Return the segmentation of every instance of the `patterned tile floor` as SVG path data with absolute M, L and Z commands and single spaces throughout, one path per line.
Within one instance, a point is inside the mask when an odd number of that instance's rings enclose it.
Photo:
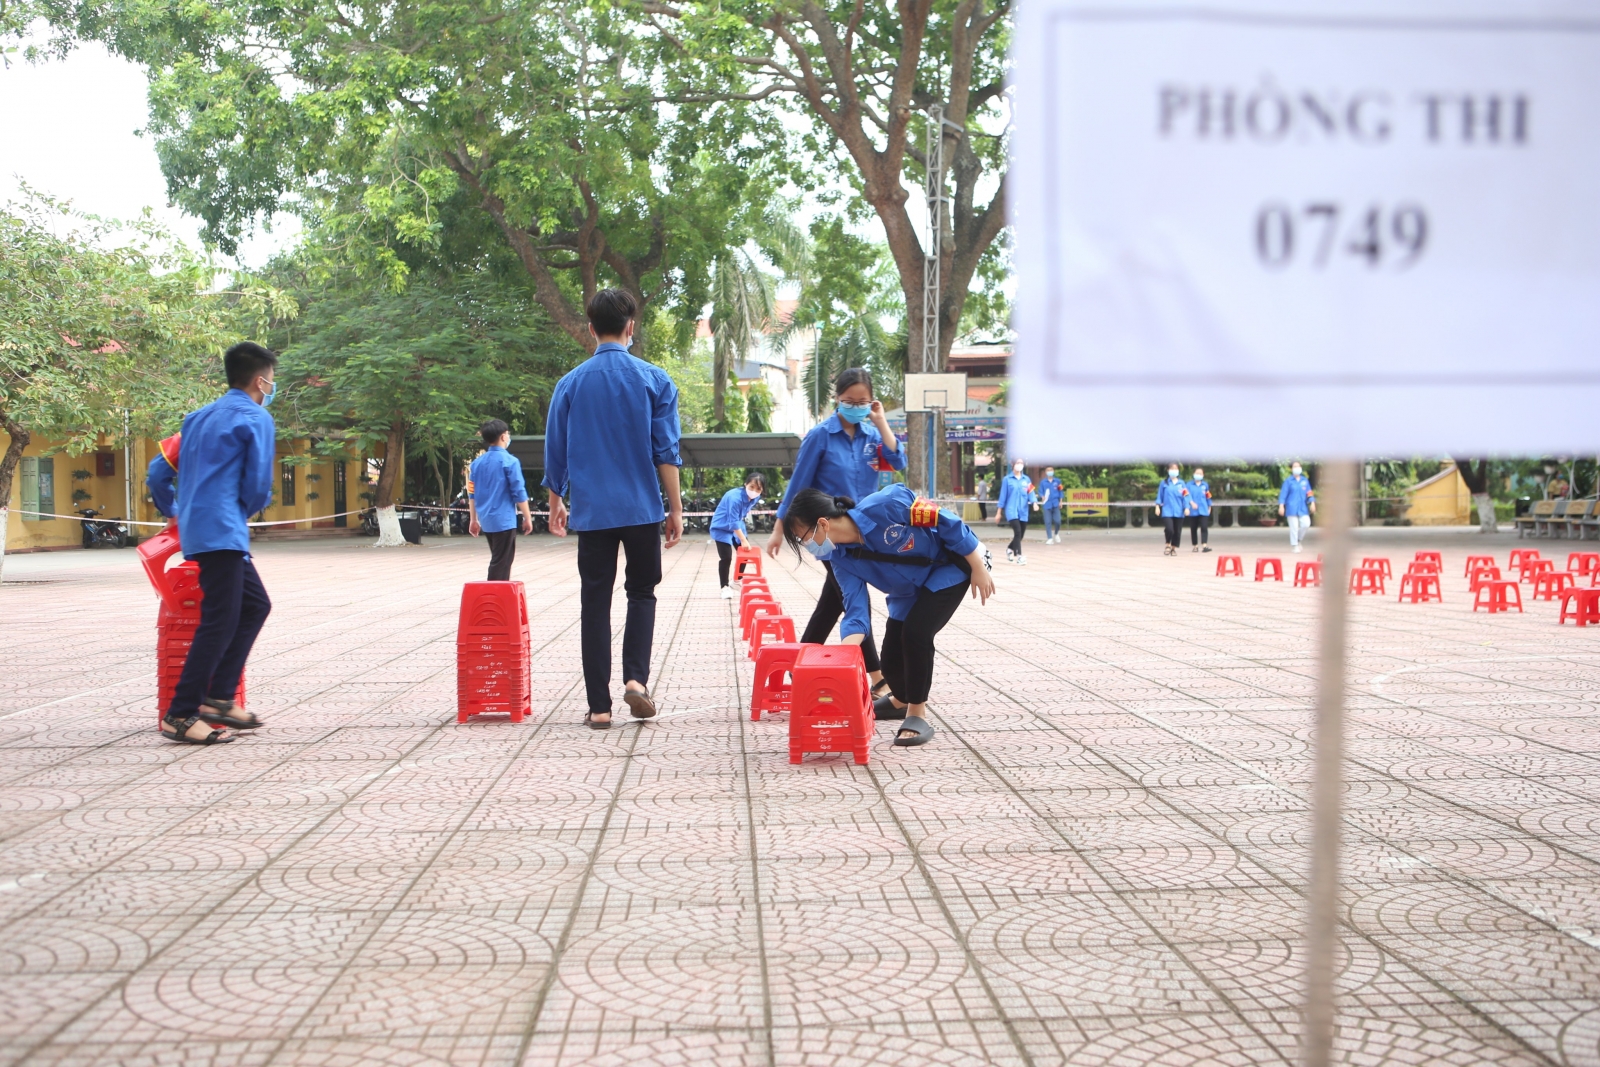
M 582 727 L 573 542 L 525 538 L 516 570 L 531 595 L 536 696 L 532 722 L 453 723 L 453 640 L 459 583 L 482 573 L 484 545 L 459 541 L 381 552 L 345 540 L 262 545 L 259 564 L 277 606 L 250 668 L 251 700 L 270 725 L 220 749 L 170 746 L 153 731 L 153 598 L 128 551 L 11 557 L 0 602 L 0 1064 L 609 1065 L 1091 1065 L 1291 1062 L 1295 1057 L 1316 599 L 1309 590 L 1211 576 L 1215 554 L 1164 559 L 1150 533 L 1071 535 L 1065 546 L 1032 545 L 1028 569 L 998 566 L 999 596 L 987 609 L 965 606 L 941 639 L 933 746 L 896 751 L 883 727 L 869 767 L 823 756 L 788 765 L 783 721 L 748 722 L 749 665 L 736 648 L 708 544 L 696 539 L 667 554 L 654 657 L 662 718 L 597 734 Z M 1550 603 L 1510 617 L 1471 614 L 1460 569 L 1477 536 L 1400 530 L 1361 543 L 1399 561 L 1423 547 L 1444 549 L 1446 604 L 1354 602 L 1339 1050 L 1348 1063 L 1600 1064 L 1600 632 L 1557 627 Z M 768 569 L 780 600 L 804 615 L 820 573 L 789 560 Z M 1222 547 L 1292 560 L 1274 532 L 1216 531 Z

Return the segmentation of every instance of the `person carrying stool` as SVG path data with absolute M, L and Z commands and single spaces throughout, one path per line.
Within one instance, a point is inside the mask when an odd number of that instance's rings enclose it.
M 1301 553 L 1301 541 L 1309 527 L 1316 507 L 1314 491 L 1304 474 L 1300 462 L 1296 461 L 1292 463 L 1290 476 L 1282 483 L 1280 490 L 1278 513 L 1287 519 L 1292 553 Z
M 527 492 L 520 464 L 507 450 L 510 440 L 509 428 L 503 420 L 491 419 L 481 425 L 480 435 L 487 449 L 471 463 L 467 489 L 469 516 L 468 532 L 475 537 L 483 533 L 491 552 L 487 581 L 509 581 L 516 550 L 516 540 L 519 523 L 523 534 L 531 534 L 533 527 Z
M 710 539 L 718 546 L 720 594 L 723 599 L 731 599 L 734 595 L 730 584 L 730 572 L 735 546 L 747 547 L 749 543 L 744 519 L 758 502 L 765 485 L 765 476 L 759 472 L 750 472 L 742 486 L 730 489 L 723 495 L 713 513 L 709 530 Z
M 183 419 L 179 457 L 183 476 L 176 489 L 180 543 L 185 559 L 197 562 L 202 596 L 199 622 L 168 708 L 164 711 L 159 730 L 170 740 L 192 744 L 215 744 L 233 741 L 237 735 L 219 727 L 254 729 L 263 723 L 254 713 L 237 709 L 233 700 L 252 647 L 272 606 L 250 556 L 248 517 L 270 505 L 276 454 L 274 421 L 266 410 L 275 397 L 276 355 L 260 345 L 244 341 L 229 348 L 223 358 L 229 392 Z
M 1193 477 L 1186 487 L 1188 491 L 1191 511 L 1187 518 L 1193 552 L 1212 552 L 1208 540 L 1212 497 L 1209 485 L 1205 480 L 1203 469 L 1197 467 L 1193 472 Z

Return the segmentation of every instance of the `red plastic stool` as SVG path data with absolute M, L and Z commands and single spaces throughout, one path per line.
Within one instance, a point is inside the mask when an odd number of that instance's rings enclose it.
M 1508 612 L 1511 604 L 1511 594 L 1515 594 L 1515 605 L 1519 613 L 1524 612 L 1518 583 L 1510 580 L 1486 580 L 1479 584 L 1475 594 L 1473 607 L 1474 613 L 1484 607 L 1489 613 Z M 1484 593 L 1490 594 L 1486 599 Z
M 1517 549 L 1510 552 L 1509 569 L 1519 569 L 1525 560 L 1540 558 L 1540 551 L 1536 549 Z
M 1402 577 L 1398 600 L 1402 602 L 1421 603 L 1433 601 L 1442 602 L 1440 576 L 1431 570 L 1417 573 L 1409 572 Z
M 1568 589 L 1576 587 L 1576 578 L 1572 573 L 1548 571 L 1535 576 L 1533 584 L 1533 599 L 1550 601 L 1555 599 Z
M 1566 570 L 1576 573 L 1580 578 L 1600 570 L 1600 553 L 1576 552 L 1569 553 Z
M 783 611 L 780 605 L 770 598 L 755 598 L 741 609 L 741 639 L 748 641 L 753 631 L 754 622 L 758 617 L 783 615 Z
M 463 584 L 457 636 L 458 723 L 465 723 L 472 715 L 505 714 L 516 724 L 531 712 L 531 676 L 528 610 L 522 581 L 482 581 Z
M 1491 555 L 1469 555 L 1466 559 L 1466 563 L 1463 574 L 1468 578 L 1476 567 L 1496 567 L 1495 557 Z
M 1381 569 L 1374 567 L 1353 568 L 1350 574 L 1348 592 L 1357 595 L 1386 595 L 1384 575 Z
M 805 645 L 798 643 L 774 643 L 760 646 L 755 657 L 755 675 L 750 708 L 750 721 L 759 721 L 762 714 L 786 713 L 790 711 L 793 687 L 792 672 L 794 661 Z
M 1439 563 L 1429 560 L 1414 560 L 1408 565 L 1407 574 L 1431 574 L 1438 575 L 1442 573 L 1442 568 Z
M 764 580 L 751 578 L 740 584 L 739 607 L 741 611 L 746 603 L 757 597 L 776 600 Z
M 1600 588 L 1582 589 L 1574 588 L 1561 592 L 1561 613 L 1557 624 L 1564 624 L 1570 616 L 1579 628 L 1592 624 L 1600 625 Z
M 799 764 L 805 752 L 852 752 L 856 764 L 867 764 L 874 724 L 868 679 L 859 646 L 805 644 L 792 667 L 793 684 L 789 730 L 789 763 Z
M 196 589 L 193 609 L 174 613 L 164 601 L 159 604 L 157 626 L 157 700 L 158 724 L 171 704 L 190 647 L 199 621 L 199 593 Z M 246 676 L 242 673 L 234 698 L 235 705 L 241 710 L 247 707 Z M 198 568 L 196 563 L 187 566 Z
M 1394 576 L 1389 558 L 1367 557 L 1362 560 L 1360 569 L 1377 569 L 1386 580 Z
M 749 659 L 756 660 L 765 638 L 770 636 L 773 643 L 797 643 L 793 621 L 789 616 L 779 614 L 755 616 L 752 621 L 753 625 L 750 637 Z
M 759 577 L 762 573 L 762 563 L 760 550 L 752 546 L 743 546 L 736 549 L 734 565 L 734 577 L 738 580 L 742 580 L 747 574 Z
M 1322 583 L 1322 563 L 1318 561 L 1301 561 L 1296 563 L 1294 577 L 1294 587 L 1320 587 Z
M 1243 576 L 1243 570 L 1241 557 L 1237 555 L 1222 555 L 1217 558 L 1216 576 L 1225 576 L 1232 575 Z
M 1470 577 L 1470 591 L 1475 594 L 1481 585 L 1489 581 L 1498 581 L 1503 579 L 1498 566 L 1481 566 L 1472 571 Z
M 1254 581 L 1259 582 L 1264 581 L 1269 569 L 1274 580 L 1282 583 L 1283 577 L 1281 560 L 1277 558 L 1259 558 L 1256 560 Z
M 1520 567 L 1520 581 L 1533 583 L 1540 574 L 1553 573 L 1555 569 L 1555 564 L 1553 560 L 1539 559 L 1524 559 Z
M 1417 551 L 1414 555 L 1414 562 L 1425 562 L 1434 564 L 1438 571 L 1442 573 L 1442 554 L 1436 551 Z

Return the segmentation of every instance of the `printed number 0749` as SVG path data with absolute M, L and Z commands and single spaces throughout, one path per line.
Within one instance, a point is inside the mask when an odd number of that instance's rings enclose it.
M 1419 205 L 1403 204 L 1387 209 L 1375 204 L 1348 217 L 1339 203 L 1328 201 L 1308 203 L 1297 212 L 1285 203 L 1267 203 L 1257 213 L 1255 228 L 1255 245 L 1259 261 L 1268 268 L 1283 269 L 1306 261 L 1319 270 L 1325 268 L 1339 255 L 1364 260 L 1370 269 L 1388 264 L 1403 270 L 1415 264 L 1426 248 L 1429 230 L 1427 214 Z

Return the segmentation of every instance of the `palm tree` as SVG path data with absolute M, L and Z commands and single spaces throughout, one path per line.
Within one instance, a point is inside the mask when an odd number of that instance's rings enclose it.
M 730 428 L 727 409 L 727 391 L 737 363 L 763 340 L 763 332 L 775 317 L 775 286 L 773 278 L 765 272 L 746 249 L 726 249 L 714 262 L 712 282 L 712 307 L 710 319 L 713 353 L 713 397 L 712 428 L 713 432 L 727 432 Z

